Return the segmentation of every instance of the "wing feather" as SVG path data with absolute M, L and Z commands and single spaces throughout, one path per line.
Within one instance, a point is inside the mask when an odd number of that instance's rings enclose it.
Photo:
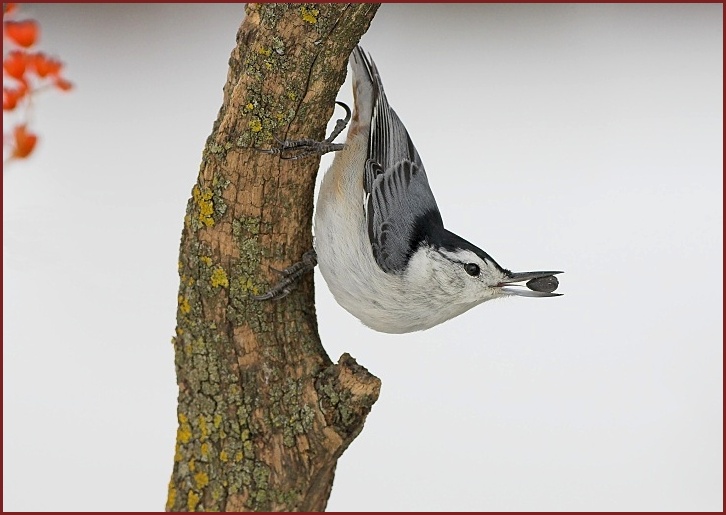
M 364 176 L 364 187 L 366 194 L 365 206 L 369 237 L 376 262 L 385 272 L 400 273 L 405 269 L 411 256 L 423 240 L 430 239 L 443 233 L 443 222 L 427 178 L 423 163 L 403 123 L 388 103 L 379 74 L 374 62 L 357 46 L 355 57 L 361 61 L 368 76 L 361 79 L 370 81 L 373 88 L 373 103 L 367 159 Z

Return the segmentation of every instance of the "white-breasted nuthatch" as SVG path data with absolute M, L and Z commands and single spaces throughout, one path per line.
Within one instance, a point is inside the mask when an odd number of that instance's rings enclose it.
M 558 270 L 515 273 L 503 268 L 487 253 L 445 228 L 419 155 L 404 125 L 388 103 L 378 71 L 372 59 L 358 46 L 352 53 L 350 61 L 353 72 L 354 112 L 345 145 L 334 145 L 331 139 L 340 132 L 340 122 L 333 135 L 318 147 L 319 153 L 337 149 L 334 159 L 321 184 L 314 219 L 314 251 L 305 255 L 306 265 L 297 264 L 286 271 L 286 281 L 258 299 L 277 298 L 289 292 L 289 286 L 302 272 L 314 266 L 316 257 L 322 274 L 336 301 L 370 328 L 387 333 L 402 333 L 427 329 L 459 315 L 488 300 L 513 295 L 536 297 L 556 297 Z M 285 142 L 274 154 L 309 146 L 310 142 Z M 519 289 L 516 283 L 525 282 L 528 289 Z

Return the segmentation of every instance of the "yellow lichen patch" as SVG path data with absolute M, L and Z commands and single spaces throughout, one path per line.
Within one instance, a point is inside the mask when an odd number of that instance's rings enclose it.
M 174 485 L 173 481 L 170 481 L 168 488 L 168 496 L 166 506 L 166 511 L 171 511 L 174 505 L 175 500 L 176 496 L 176 489 Z
M 271 55 L 272 51 L 271 49 L 267 49 L 260 47 L 262 48 L 258 48 L 257 51 L 258 54 L 266 56 L 266 57 Z
M 210 266 L 212 265 L 212 261 L 211 257 L 207 256 L 202 256 L 201 258 L 200 256 L 200 261 L 206 265 L 206 266 Z
M 227 452 L 223 450 L 223 451 L 220 452 L 219 457 L 222 462 L 226 462 L 229 460 L 229 456 Z
M 244 456 L 246 455 L 242 454 L 242 451 L 238 451 L 234 453 L 234 461 L 242 461 L 242 458 L 246 457 Z
M 200 206 L 200 210 L 199 221 L 203 223 L 206 227 L 211 227 L 214 225 L 214 221 L 211 215 L 212 215 L 213 211 L 213 207 L 211 202 L 204 204 Z
M 319 14 L 319 10 L 314 8 L 309 9 L 305 6 L 301 6 L 300 11 L 301 11 L 302 19 L 307 22 L 311 24 L 317 23 L 317 17 Z
M 219 287 L 221 286 L 226 288 L 229 287 L 229 283 L 227 275 L 224 269 L 220 267 L 216 267 L 211 276 L 211 285 L 214 287 Z
M 180 462 L 182 459 L 183 458 L 181 452 L 178 440 L 175 447 L 174 461 L 176 462 Z
M 202 489 L 209 483 L 209 478 L 206 472 L 199 472 L 194 475 L 194 479 L 197 489 L 201 490 Z
M 254 104 L 250 102 L 248 102 L 243 109 L 244 112 L 246 113 L 250 112 L 254 110 Z
M 188 468 L 190 472 L 194 472 L 196 468 L 196 463 L 194 458 L 191 458 L 188 464 Z
M 198 419 L 198 423 L 200 428 L 201 435 L 200 440 L 206 440 L 209 434 L 206 418 L 202 415 L 199 415 Z
M 212 199 L 213 193 L 212 191 L 206 188 L 202 191 L 196 184 L 192 191 L 193 198 L 199 209 L 198 221 L 209 227 L 214 226 L 214 221 L 212 217 L 214 210 Z
M 180 311 L 184 314 L 188 314 L 191 310 L 191 306 L 186 298 L 180 295 L 178 298 L 178 303 Z
M 208 457 L 210 451 L 210 447 L 208 443 L 206 442 L 201 445 L 200 450 L 201 456 L 206 458 L 207 457 Z
M 248 125 L 249 127 L 252 132 L 260 132 L 262 129 L 262 125 L 259 119 L 255 118 L 249 121 Z
M 178 417 L 180 425 L 178 429 L 177 437 L 177 441 L 183 443 L 188 443 L 191 439 L 192 435 L 191 426 L 189 425 L 187 417 L 183 414 L 179 414 L 179 417 Z
M 188 494 L 187 507 L 189 512 L 190 511 L 195 511 L 195 509 L 199 502 L 200 498 L 200 496 L 194 492 L 190 490 Z
M 211 216 L 213 212 L 213 206 L 211 202 L 210 202 L 205 201 L 200 204 L 200 218 L 203 217 Z
M 214 427 L 218 429 L 220 427 L 222 420 L 222 416 L 219 414 L 215 414 L 213 418 L 213 423 Z

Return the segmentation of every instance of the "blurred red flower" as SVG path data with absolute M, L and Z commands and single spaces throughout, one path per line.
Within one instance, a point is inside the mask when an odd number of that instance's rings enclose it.
M 50 86 L 62 91 L 68 91 L 73 88 L 73 84 L 62 76 L 63 62 L 40 51 L 30 52 L 30 48 L 38 42 L 40 31 L 40 24 L 32 19 L 18 20 L 10 19 L 17 11 L 18 3 L 3 3 L 3 9 L 3 112 L 13 112 L 22 119 L 13 129 L 12 134 L 3 137 L 4 151 L 8 150 L 9 159 L 18 158 L 25 158 L 31 154 L 37 143 L 38 136 L 29 130 L 27 122 L 29 112 L 33 105 L 31 101 L 32 97 Z M 6 47 L 10 47 L 9 52 L 5 53 Z
M 4 34 L 18 45 L 25 48 L 32 46 L 38 40 L 39 30 L 39 25 L 35 20 L 27 19 L 29 20 L 15 21 L 9 20 L 4 22 Z

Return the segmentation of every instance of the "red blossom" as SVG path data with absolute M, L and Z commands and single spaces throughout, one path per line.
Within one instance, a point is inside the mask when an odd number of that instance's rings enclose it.
M 17 105 L 19 98 L 14 91 L 3 87 L 3 110 L 13 110 Z
M 3 71 L 12 77 L 22 82 L 25 82 L 24 75 L 26 70 L 27 58 L 27 54 L 21 50 L 12 50 L 3 60 Z
M 43 78 L 49 75 L 58 77 L 63 65 L 61 61 L 49 57 L 45 54 L 41 52 L 33 53 L 28 55 L 28 60 L 30 65 L 36 72 L 39 77 Z
M 73 88 L 73 84 L 69 81 L 65 79 L 61 78 L 57 78 L 54 83 L 55 86 L 59 89 L 63 91 L 68 91 L 72 89 Z
M 25 48 L 32 46 L 38 40 L 39 30 L 38 24 L 35 20 L 29 19 L 27 20 L 16 21 L 8 20 L 3 22 L 4 28 L 4 34 L 18 45 Z
M 39 23 L 31 19 L 16 21 L 9 19 L 17 9 L 17 4 L 3 3 L 3 42 L 4 46 L 3 67 L 3 112 L 16 111 L 12 116 L 19 116 L 21 121 L 14 126 L 8 138 L 3 137 L 4 155 L 9 155 L 9 159 L 25 159 L 32 153 L 37 144 L 38 136 L 29 129 L 26 121 L 33 104 L 30 100 L 36 95 L 50 86 L 62 91 L 70 91 L 74 85 L 62 76 L 63 62 L 42 52 L 31 52 L 26 49 L 37 43 L 40 31 Z M 4 50 L 10 46 L 9 52 Z
M 27 92 L 27 88 L 24 84 L 19 87 L 14 89 L 3 87 L 3 110 L 13 110 L 16 106 L 19 101 L 24 97 Z
M 14 158 L 25 158 L 31 154 L 37 142 L 37 135 L 27 131 L 25 124 L 15 127 L 13 135 L 14 137 L 14 145 L 11 156 Z

